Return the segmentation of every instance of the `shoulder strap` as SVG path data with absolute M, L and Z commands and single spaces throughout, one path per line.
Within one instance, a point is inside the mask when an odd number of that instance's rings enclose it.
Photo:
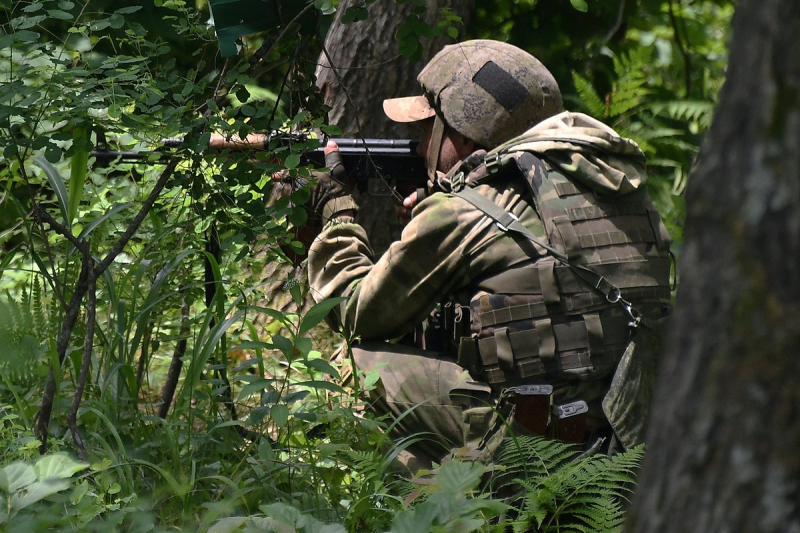
M 613 284 L 604 277 L 585 266 L 570 263 L 569 258 L 565 254 L 539 239 L 519 221 L 515 215 L 506 211 L 471 187 L 465 187 L 464 189 L 451 193 L 468 202 L 492 219 L 501 231 L 521 236 L 532 242 L 538 247 L 544 250 L 568 268 L 577 276 L 605 297 L 609 303 L 619 303 L 630 317 L 630 326 L 635 327 L 640 323 L 648 327 L 652 327 L 648 323 L 653 321 L 646 319 L 632 307 L 631 303 L 622 298 L 620 289 Z

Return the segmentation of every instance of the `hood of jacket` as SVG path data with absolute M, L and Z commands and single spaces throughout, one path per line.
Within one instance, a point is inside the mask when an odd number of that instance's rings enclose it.
M 599 121 L 581 113 L 564 112 L 541 122 L 523 134 L 496 148 L 493 152 L 529 151 L 546 161 L 555 169 L 601 193 L 608 194 L 625 194 L 639 189 L 646 181 L 645 155 L 634 141 L 621 137 L 611 128 Z

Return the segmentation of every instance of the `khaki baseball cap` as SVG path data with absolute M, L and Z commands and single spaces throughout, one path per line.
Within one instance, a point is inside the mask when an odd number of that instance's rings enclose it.
M 423 95 L 418 96 L 404 97 L 384 100 L 383 107 L 384 111 L 388 118 L 396 122 L 406 123 L 419 121 L 427 119 L 435 115 L 435 111 L 430 105 L 427 98 Z

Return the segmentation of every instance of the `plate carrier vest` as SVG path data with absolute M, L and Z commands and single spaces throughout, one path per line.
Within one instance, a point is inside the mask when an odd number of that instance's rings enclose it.
M 654 327 L 670 310 L 670 276 L 671 260 L 669 235 L 644 186 L 625 194 L 602 194 L 546 166 L 536 155 L 527 151 L 514 151 L 513 144 L 486 156 L 484 162 L 470 171 L 468 167 L 453 177 L 451 192 L 469 202 L 495 221 L 500 230 L 531 240 L 544 255 L 527 260 L 501 272 L 479 280 L 473 294 L 479 291 L 488 293 L 470 302 L 471 335 L 459 337 L 458 363 L 492 385 L 543 379 L 550 381 L 567 375 L 604 377 L 615 369 L 635 327 Z M 511 215 L 475 190 L 476 185 L 489 182 L 500 174 L 521 175 L 529 188 L 535 208 L 544 226 L 548 242 L 538 239 Z

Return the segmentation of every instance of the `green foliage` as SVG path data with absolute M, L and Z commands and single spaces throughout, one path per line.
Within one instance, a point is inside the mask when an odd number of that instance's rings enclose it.
M 2 530 L 111 531 L 205 530 L 218 531 L 499 531 L 506 527 L 546 531 L 613 530 L 619 524 L 624 496 L 641 453 L 574 460 L 575 449 L 558 443 L 518 438 L 493 465 L 451 459 L 412 483 L 396 475 L 396 455 L 416 437 L 392 445 L 384 437 L 384 422 L 364 414 L 365 404 L 342 383 L 342 369 L 315 337 L 316 327 L 340 301 L 328 300 L 299 313 L 263 303 L 264 280 L 283 285 L 279 295 L 299 308 L 308 290 L 283 250 L 303 251 L 291 226 L 305 222 L 308 191 L 299 186 L 313 176 L 300 157 L 319 141 L 275 144 L 260 152 L 206 151 L 210 132 L 236 133 L 319 130 L 335 135 L 312 79 L 319 46 L 317 25 L 282 28 L 243 40 L 244 49 L 264 52 L 252 65 L 245 56 L 222 61 L 205 12 L 174 0 L 121 7 L 110 0 L 14 0 L 0 3 L 0 233 L 3 296 L 0 301 L 0 446 L 0 495 L 5 501 Z M 709 127 L 713 99 L 723 75 L 725 22 L 730 13 L 728 1 L 695 2 L 677 9 L 677 27 L 665 22 L 664 2 L 629 3 L 624 24 L 615 29 L 617 3 L 497 0 L 477 6 L 473 35 L 506 38 L 533 51 L 554 68 L 570 106 L 590 112 L 636 140 L 649 155 L 654 196 L 678 237 L 683 213 L 680 194 L 702 133 Z M 417 57 L 421 40 L 443 33 L 455 37 L 459 18 L 444 8 L 434 26 L 423 22 L 423 1 L 410 0 L 412 12 L 395 36 L 402 54 Z M 149 165 L 105 161 L 91 154 L 97 148 L 141 151 L 149 155 Z M 52 368 L 53 418 L 43 434 L 34 425 Z M 694 63 L 687 82 L 674 30 L 681 31 Z M 351 5 L 344 18 L 359 21 L 378 3 L 369 0 Z M 96 272 L 95 289 L 86 298 L 87 265 L 108 259 L 107 269 Z M 287 168 L 292 193 L 280 197 L 271 175 Z M 313 16 L 329 15 L 339 8 L 337 1 L 313 0 Z M 161 413 L 171 369 L 178 368 L 177 385 Z M 164 149 L 162 138 L 183 137 L 179 148 Z M 35 459 L 45 435 L 52 454 Z M 368 390 L 376 381 L 372 374 L 361 381 Z M 67 459 L 85 453 L 86 462 Z
M 644 454 L 643 446 L 610 457 L 600 454 L 576 457 L 575 447 L 536 437 L 519 437 L 506 440 L 497 462 L 506 466 L 493 482 L 499 491 L 514 494 L 509 500 L 518 510 L 518 515 L 511 520 L 514 531 L 568 532 L 603 531 L 620 531 L 624 518 L 624 501 L 634 485 L 635 475 Z

